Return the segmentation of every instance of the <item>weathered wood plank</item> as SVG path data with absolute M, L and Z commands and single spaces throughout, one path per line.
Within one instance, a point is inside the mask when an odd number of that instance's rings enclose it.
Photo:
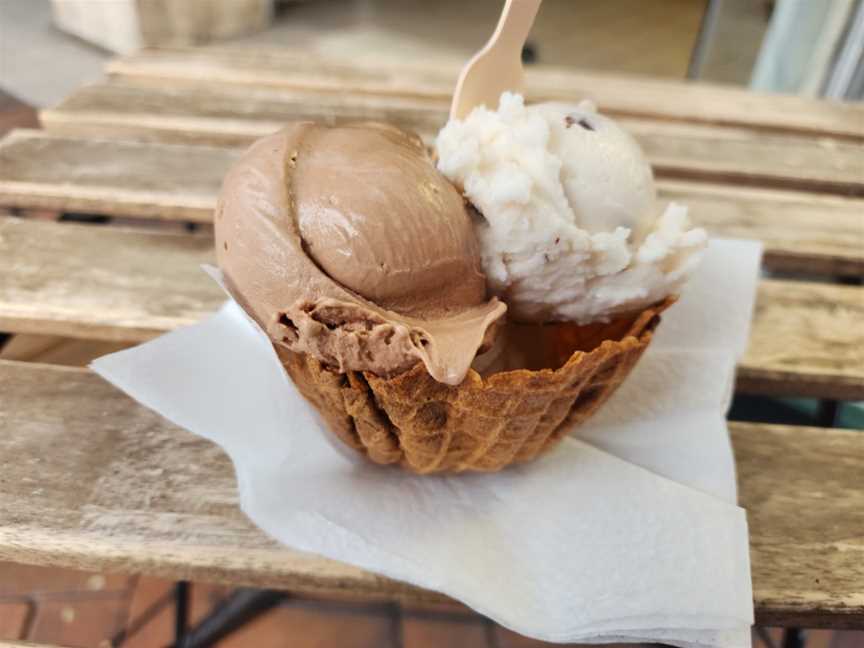
M 278 546 L 250 524 L 237 507 L 236 489 L 230 462 L 218 447 L 175 427 L 134 402 L 88 371 L 0 361 L 0 521 L 0 559 L 108 571 L 139 572 L 170 577 L 316 592 L 344 592 L 412 599 L 441 600 L 441 596 L 364 572 L 356 568 Z M 860 476 L 864 471 L 864 435 L 853 431 L 732 424 L 742 503 L 749 511 L 756 620 L 773 625 L 851 627 L 864 625 L 864 508 L 861 504 Z M 64 447 L 64 452 L 45 453 L 46 447 Z
M 213 241 L 209 236 L 193 236 L 125 231 L 119 228 L 44 223 L 3 217 L 0 225 L 0 330 L 116 341 L 141 341 L 196 320 L 213 311 L 224 299 L 224 293 L 201 272 L 200 264 L 213 262 Z
M 737 387 L 742 392 L 775 395 L 795 393 L 800 396 L 829 397 L 852 400 L 864 399 L 864 288 L 795 281 L 761 281 L 748 351 L 740 364 Z
M 796 625 L 806 627 L 837 624 L 861 629 L 864 625 L 864 509 L 862 502 L 861 476 L 864 472 L 864 432 L 792 427 L 731 424 L 732 437 L 736 460 L 741 503 L 748 511 L 751 542 L 751 558 L 758 625 Z M 848 593 L 847 605 L 834 606 L 823 587 L 827 584 L 827 590 L 842 589 Z
M 676 136 L 674 131 L 665 132 L 652 126 L 648 128 L 631 124 L 630 129 L 639 141 L 658 178 L 689 179 L 762 187 L 775 187 L 852 196 L 864 196 L 864 148 L 856 144 L 837 143 L 830 140 L 822 142 L 805 142 L 798 140 L 761 137 L 756 142 L 751 138 L 702 138 Z
M 359 593 L 425 596 L 412 588 L 326 559 L 284 549 L 253 527 L 238 509 L 231 462 L 218 448 L 167 424 L 163 419 L 137 405 L 88 370 L 0 361 L 0 524 L 0 559 L 25 563 L 60 564 L 83 569 L 148 573 L 159 576 L 308 591 L 350 591 Z M 49 447 L 63 447 L 63 452 L 45 453 Z
M 692 218 L 715 236 L 761 240 L 765 246 L 763 263 L 766 268 L 785 272 L 851 276 L 864 274 L 864 201 L 831 196 L 772 189 L 739 187 L 707 183 L 670 180 L 661 180 L 657 183 L 661 198 L 683 202 L 689 206 Z
M 192 236 L 36 222 L 8 218 L 0 221 L 0 330 L 121 341 L 140 341 L 191 322 L 216 309 L 225 298 L 219 288 L 198 269 L 201 263 L 211 262 L 212 240 L 207 236 Z M 750 349 L 739 367 L 739 389 L 752 393 L 767 393 L 845 399 L 864 398 L 864 331 L 859 325 L 864 317 L 864 288 L 824 284 L 767 280 L 761 283 Z
M 611 114 L 745 127 L 753 129 L 835 136 L 860 141 L 864 140 L 864 106 L 853 103 L 830 102 L 785 95 L 757 94 L 741 88 L 701 83 L 686 83 L 642 77 L 609 75 L 541 66 L 530 66 L 527 77 L 527 96 L 534 100 L 575 100 L 590 98 Z M 357 93 L 449 101 L 460 64 L 430 66 L 395 64 L 391 59 L 384 63 L 314 59 L 304 52 L 283 48 L 238 50 L 205 48 L 149 51 L 108 63 L 107 71 L 116 77 L 145 84 L 185 83 L 205 78 L 217 83 L 312 90 L 339 93 Z
M 237 149 L 143 144 L 57 138 L 40 132 L 23 130 L 10 133 L 0 144 L 0 206 L 53 209 L 63 211 L 209 222 L 222 177 L 241 151 Z
M 83 130 L 154 138 L 169 141 L 223 145 L 246 145 L 253 139 L 274 131 L 290 120 L 312 119 L 325 122 L 378 120 L 392 122 L 421 134 L 429 141 L 446 121 L 448 105 L 443 101 L 354 94 L 339 94 L 287 89 L 228 86 L 201 81 L 197 83 L 151 87 L 112 82 L 82 87 L 56 106 L 41 112 L 43 124 L 55 132 L 79 133 Z
M 17 131 L 0 143 L 0 206 L 79 211 L 101 214 L 209 222 L 223 175 L 240 152 L 236 148 L 210 147 L 65 137 L 34 131 Z M 862 200 L 786 191 L 735 187 L 715 184 L 662 180 L 658 183 L 662 197 L 689 202 L 695 222 L 707 226 L 714 235 L 760 239 L 766 244 L 766 267 L 780 270 L 852 275 L 864 273 L 864 204 Z
M 409 99 L 228 87 L 199 83 L 191 86 L 147 88 L 116 84 L 102 84 L 81 89 L 52 110 L 40 114 L 47 129 L 63 134 L 102 136 L 111 134 L 154 140 L 210 144 L 248 144 L 252 139 L 277 129 L 283 122 L 294 119 L 312 119 L 333 122 L 375 119 L 392 122 L 420 133 L 429 144 L 446 120 L 448 107 L 440 102 L 428 104 Z M 760 134 L 756 131 L 626 118 L 622 121 L 639 140 L 659 177 L 699 179 L 760 186 L 776 186 L 853 195 L 864 195 L 864 150 L 859 146 L 834 140 Z

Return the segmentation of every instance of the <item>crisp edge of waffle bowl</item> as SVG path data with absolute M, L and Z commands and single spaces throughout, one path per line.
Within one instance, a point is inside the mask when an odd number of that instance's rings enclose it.
M 520 369 L 495 373 L 483 379 L 474 369 L 459 386 L 449 386 L 433 380 L 421 362 L 393 377 L 381 377 L 368 372 L 339 372 L 320 363 L 316 358 L 274 345 L 284 367 L 303 396 L 321 413 L 331 431 L 343 442 L 377 464 L 394 464 L 417 474 L 470 471 L 495 472 L 513 464 L 529 461 L 554 447 L 572 427 L 585 421 L 605 402 L 629 374 L 649 344 L 662 312 L 674 302 L 673 297 L 631 316 L 589 326 L 559 325 L 549 328 L 563 366 L 536 370 Z

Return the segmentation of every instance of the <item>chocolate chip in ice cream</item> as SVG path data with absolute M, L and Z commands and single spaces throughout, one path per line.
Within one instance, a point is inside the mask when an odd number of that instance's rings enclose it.
M 585 130 L 594 131 L 595 129 L 586 117 L 581 117 L 567 114 L 564 119 L 566 128 L 570 128 L 575 124 L 577 124 Z

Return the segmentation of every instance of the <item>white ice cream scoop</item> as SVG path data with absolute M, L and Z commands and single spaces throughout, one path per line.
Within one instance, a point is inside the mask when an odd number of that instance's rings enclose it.
M 521 95 L 503 93 L 497 111 L 478 106 L 464 119 L 451 119 L 437 136 L 438 168 L 459 187 L 484 218 L 476 225 L 483 265 L 492 291 L 508 304 L 510 317 L 523 321 L 574 321 L 581 324 L 606 320 L 618 314 L 639 310 L 679 290 L 699 258 L 707 237 L 703 230 L 690 228 L 685 207 L 670 204 L 663 212 L 658 208 L 651 168 L 635 140 L 587 101 L 577 105 L 550 103 L 526 106 Z
M 580 228 L 592 233 L 609 231 L 621 225 L 637 232 L 642 224 L 653 219 L 656 200 L 656 192 L 651 168 L 634 138 L 612 120 L 598 113 L 593 103 L 584 101 L 576 105 L 561 103 L 542 103 L 528 108 L 545 117 L 550 129 L 549 150 L 560 159 L 562 165 L 560 179 L 569 204 L 574 213 L 576 223 Z

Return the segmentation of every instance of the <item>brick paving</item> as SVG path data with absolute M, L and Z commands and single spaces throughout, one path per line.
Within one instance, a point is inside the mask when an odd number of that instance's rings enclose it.
M 71 648 L 163 648 L 171 644 L 174 625 L 173 582 L 144 576 L 103 575 L 66 569 L 27 566 L 0 562 L 0 640 L 22 640 Z M 401 606 L 387 601 L 372 602 L 288 597 L 285 602 L 218 643 L 215 648 L 452 648 L 541 648 L 554 645 L 532 640 L 495 625 L 460 606 L 426 605 Z M 230 588 L 196 583 L 191 587 L 190 622 L 195 624 L 230 594 Z M 807 631 L 806 648 L 864 648 L 864 632 Z M 781 648 L 783 632 L 772 628 L 767 632 L 773 647 L 754 637 L 754 648 Z

